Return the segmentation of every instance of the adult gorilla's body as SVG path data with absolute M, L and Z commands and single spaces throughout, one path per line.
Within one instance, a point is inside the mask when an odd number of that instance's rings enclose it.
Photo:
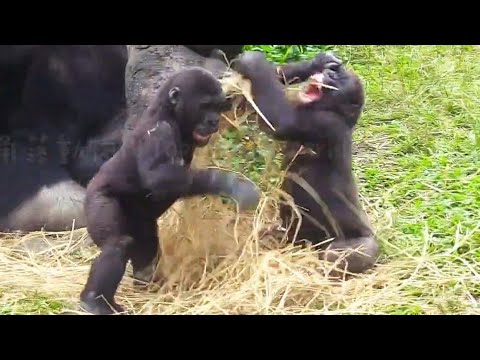
M 124 127 L 127 118 L 136 118 L 159 87 L 173 71 L 194 65 L 201 66 L 205 65 L 205 57 L 181 45 L 19 45 L 6 45 L 0 48 L 0 78 L 4 92 L 0 94 L 0 113 L 3 117 L 0 126 L 0 133 L 5 136 L 2 143 L 4 152 L 0 167 L 1 176 L 0 184 L 0 231 L 34 231 L 42 228 L 52 231 L 68 230 L 73 225 L 78 228 L 86 226 L 83 205 L 86 185 L 101 166 L 121 146 Z M 197 50 L 208 54 L 215 46 L 200 46 Z M 235 46 L 225 45 L 226 53 L 236 55 Z M 31 159 L 36 155 L 42 156 L 41 151 L 46 151 L 41 159 Z

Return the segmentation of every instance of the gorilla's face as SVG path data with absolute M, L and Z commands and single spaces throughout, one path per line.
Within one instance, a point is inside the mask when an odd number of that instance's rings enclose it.
M 333 62 L 321 66 L 321 68 L 310 77 L 304 89 L 299 93 L 299 97 L 302 103 L 309 103 L 321 100 L 323 96 L 333 91 L 339 91 L 340 87 L 344 88 L 345 82 L 348 79 L 345 68 L 340 64 Z
M 212 135 L 218 131 L 221 113 L 229 110 L 230 104 L 223 91 L 220 82 L 206 70 L 199 68 L 192 68 L 173 79 L 169 94 L 170 103 L 174 105 L 175 118 L 179 121 L 185 140 L 192 141 L 198 146 L 203 146 L 207 145 Z
M 330 62 L 321 66 L 320 71 L 314 73 L 309 79 L 303 91 L 299 92 L 298 96 L 300 103 L 320 109 L 337 111 L 343 115 L 347 123 L 352 126 L 359 115 L 363 108 L 365 99 L 362 82 L 356 74 L 347 70 L 341 63 L 335 62 Z
M 204 146 L 208 144 L 211 136 L 219 130 L 219 125 L 221 113 L 228 111 L 230 107 L 230 104 L 223 93 L 219 93 L 204 99 L 199 105 L 197 112 L 198 116 L 197 121 L 194 121 L 192 136 L 197 146 Z

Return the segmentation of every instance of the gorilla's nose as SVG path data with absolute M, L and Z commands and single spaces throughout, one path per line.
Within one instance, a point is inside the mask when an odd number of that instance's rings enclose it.
M 219 122 L 219 118 L 209 118 L 207 122 L 209 126 L 216 127 Z

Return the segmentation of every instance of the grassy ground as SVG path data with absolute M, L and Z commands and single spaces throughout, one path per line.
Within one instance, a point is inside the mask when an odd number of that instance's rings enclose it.
M 258 239 L 258 225 L 274 221 L 269 210 L 274 208 L 274 199 L 268 198 L 254 217 L 243 216 L 239 221 L 234 211 L 223 209 L 218 203 L 208 209 L 198 200 L 181 219 L 172 217 L 166 220 L 164 239 L 166 258 L 163 271 L 169 274 L 168 290 L 162 292 L 137 293 L 126 280 L 118 299 L 138 313 L 291 313 L 478 314 L 480 291 L 480 237 L 479 233 L 480 193 L 479 157 L 480 129 L 480 48 L 472 46 L 264 46 L 249 47 L 264 50 L 272 60 L 280 63 L 310 57 L 320 50 L 333 49 L 365 81 L 367 96 L 366 109 L 355 134 L 354 169 L 358 179 L 363 203 L 376 229 L 383 248 L 381 263 L 377 269 L 354 280 L 334 284 L 326 281 L 318 272 L 320 265 L 307 250 L 268 250 Z M 0 313 L 57 313 L 73 307 L 86 275 L 94 250 L 80 247 L 67 235 L 56 247 L 36 256 L 14 247 L 24 239 L 7 239 L 0 250 Z M 261 185 L 268 195 L 279 183 L 278 161 L 280 156 L 273 143 L 258 133 L 253 126 L 226 132 L 214 148 L 216 163 L 243 172 Z M 239 227 L 231 226 L 235 218 Z

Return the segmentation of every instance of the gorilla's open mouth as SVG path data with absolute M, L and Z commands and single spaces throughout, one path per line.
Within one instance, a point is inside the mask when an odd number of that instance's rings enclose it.
M 323 95 L 323 88 L 327 88 L 335 90 L 339 90 L 333 86 L 329 86 L 324 83 L 325 78 L 324 74 L 320 73 L 316 73 L 310 77 L 307 84 L 305 89 L 299 93 L 299 98 L 302 103 L 309 103 L 320 100 Z
M 208 143 L 210 139 L 212 134 L 204 135 L 203 135 L 196 131 L 194 131 L 193 134 L 193 138 L 198 145 L 200 146 L 204 146 Z
M 323 74 L 319 73 L 313 75 L 310 77 L 306 86 L 299 94 L 300 101 L 304 103 L 308 103 L 320 100 L 323 94 L 322 88 L 323 78 Z

